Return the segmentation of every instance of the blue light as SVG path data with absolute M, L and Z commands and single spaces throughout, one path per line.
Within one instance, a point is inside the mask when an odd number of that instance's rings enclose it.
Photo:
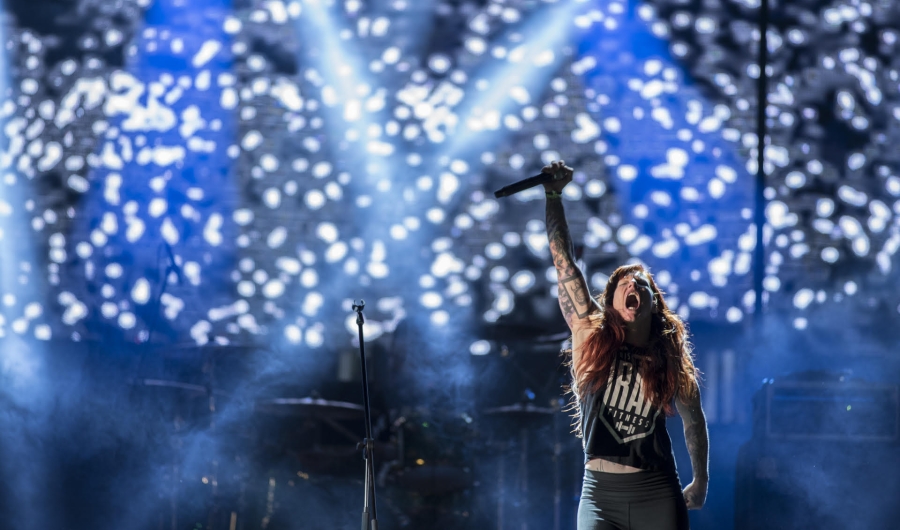
M 187 5 L 176 0 L 155 1 L 146 13 L 146 24 L 135 43 L 138 53 L 130 57 L 124 69 L 112 75 L 106 96 L 109 127 L 98 136 L 96 152 L 99 162 L 88 172 L 88 182 L 106 183 L 87 190 L 68 246 L 79 259 L 62 265 L 62 286 L 93 307 L 101 304 L 91 287 L 109 283 L 123 297 L 130 293 L 138 303 L 145 303 L 158 291 L 163 241 L 169 244 L 183 265 L 190 264 L 194 272 L 190 288 L 202 288 L 211 305 L 235 292 L 235 286 L 201 270 L 227 269 L 234 258 L 236 231 L 232 215 L 223 215 L 216 205 L 236 203 L 237 190 L 232 180 L 232 161 L 225 149 L 238 130 L 226 101 L 232 90 L 228 81 L 232 65 L 230 37 L 225 28 L 231 4 L 224 0 L 201 0 Z M 156 307 L 134 313 L 95 312 L 90 318 L 114 320 L 121 328 L 143 332 L 155 318 Z M 165 318 L 160 320 L 185 333 L 194 322 Z M 105 247 L 103 253 L 89 251 L 88 244 Z M 82 237 L 99 224 L 102 234 L 95 230 L 89 239 Z M 98 272 L 92 277 L 84 265 L 89 264 Z M 177 296 L 179 286 L 169 285 L 169 292 Z M 80 311 L 70 311 L 70 325 Z
M 698 269 L 706 270 L 706 264 L 721 254 L 722 250 L 737 247 L 738 239 L 750 223 L 735 213 L 752 204 L 752 181 L 735 146 L 722 138 L 718 115 L 670 56 L 666 41 L 651 33 L 652 19 L 645 14 L 638 16 L 637 2 L 628 2 L 626 10 L 612 9 L 613 2 L 601 2 L 598 8 L 605 16 L 605 24 L 597 24 L 580 46 L 578 63 L 584 63 L 585 81 L 594 94 L 603 123 L 602 142 L 610 174 L 615 176 L 615 187 L 626 225 L 634 227 L 634 233 L 624 227 L 618 231 L 618 239 L 626 244 L 640 234 L 651 236 L 657 243 L 629 247 L 656 271 L 670 271 L 673 283 L 684 288 L 683 299 L 692 291 L 709 291 L 713 279 L 704 275 L 692 280 L 689 272 Z M 749 277 L 730 278 L 721 296 L 734 306 L 749 283 Z M 590 197 L 602 194 L 599 183 L 588 183 L 586 191 Z M 687 230 L 674 230 L 679 238 L 660 237 L 682 223 Z M 632 56 L 628 62 L 610 58 Z M 652 247 L 650 254 L 642 251 Z

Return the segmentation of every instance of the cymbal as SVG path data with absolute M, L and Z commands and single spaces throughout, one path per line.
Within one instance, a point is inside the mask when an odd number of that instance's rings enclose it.
M 201 384 L 190 383 L 174 380 L 168 380 L 148 378 L 135 380 L 132 384 L 143 387 L 152 387 L 185 391 L 186 393 L 198 396 L 208 396 L 210 392 L 210 388 Z M 228 392 L 215 389 L 211 393 L 217 396 L 229 396 Z
M 518 403 L 512 405 L 486 409 L 484 412 L 485 415 L 492 415 L 520 419 L 540 418 L 540 417 L 554 414 L 556 410 L 552 408 L 542 407 L 538 407 L 529 403 L 524 404 Z
M 323 416 L 337 420 L 352 420 L 360 418 L 364 415 L 364 407 L 358 404 L 338 401 L 332 401 L 310 397 L 298 398 L 282 397 L 257 402 L 254 409 L 259 413 L 278 416 L 305 416 L 310 417 Z
M 206 386 L 201 385 L 172 380 L 150 379 L 138 379 L 134 384 L 139 386 L 150 387 L 156 387 L 184 391 L 190 394 L 195 394 L 199 396 L 204 396 L 208 394 L 208 390 Z

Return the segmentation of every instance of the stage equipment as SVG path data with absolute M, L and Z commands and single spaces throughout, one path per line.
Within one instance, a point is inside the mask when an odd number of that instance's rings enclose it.
M 313 475 L 345 476 L 356 473 L 355 463 L 351 463 L 354 456 L 358 455 L 359 432 L 351 426 L 366 418 L 363 405 L 338 401 L 325 400 L 317 397 L 279 397 L 258 401 L 254 408 L 259 429 L 257 448 L 262 459 L 269 460 L 275 455 L 289 455 L 293 466 Z M 380 458 L 395 458 L 396 450 L 387 442 L 376 441 L 374 445 L 375 454 Z
M 735 530 L 750 530 L 777 528 L 825 528 L 862 529 L 891 527 L 900 516 L 900 509 L 891 492 L 900 491 L 900 478 L 894 471 L 900 467 L 898 385 L 877 384 L 852 379 L 846 374 L 823 372 L 809 372 L 780 379 L 767 379 L 754 397 L 754 427 L 752 439 L 739 449 L 735 496 Z
M 143 425 L 147 430 L 149 445 L 159 449 L 168 457 L 163 469 L 161 479 L 168 486 L 160 489 L 160 501 L 166 507 L 158 512 L 156 526 L 173 530 L 183 527 L 186 519 L 206 519 L 203 509 L 187 505 L 181 500 L 186 498 L 197 499 L 208 498 L 210 493 L 206 489 L 209 483 L 208 475 L 203 474 L 207 483 L 202 483 L 200 475 L 184 467 L 184 438 L 210 421 L 207 386 L 178 381 L 159 379 L 142 379 L 133 383 L 132 400 L 144 421 Z
M 258 413 L 280 416 L 298 416 L 315 418 L 323 421 L 338 420 L 357 420 L 363 417 L 365 411 L 363 406 L 351 403 L 336 401 L 330 401 L 315 397 L 294 398 L 285 397 L 259 401 L 254 408 Z
M 559 468 L 559 457 L 560 445 L 555 420 L 558 411 L 552 408 L 539 407 L 529 403 L 517 403 L 512 405 L 486 409 L 482 412 L 486 422 L 493 421 L 497 433 L 502 433 L 490 444 L 494 449 L 498 458 L 497 485 L 496 530 L 512 528 L 528 530 L 531 515 L 528 511 L 530 505 L 529 492 L 529 471 L 535 463 L 535 458 L 529 456 L 529 449 L 532 432 L 541 427 L 553 426 L 552 453 L 543 450 L 542 454 L 552 454 L 554 497 L 554 530 L 559 530 L 561 487 Z M 507 492 L 506 460 L 509 452 L 514 452 L 518 458 L 514 489 L 508 497 Z M 511 519 L 512 527 L 507 523 L 506 508 L 512 499 L 516 509 Z M 514 435 L 506 437 L 502 434 L 517 432 L 518 440 Z
M 246 423 L 247 430 L 252 432 L 254 439 L 249 445 L 246 456 L 256 471 L 248 482 L 249 509 L 244 521 L 244 530 L 298 530 L 310 528 L 337 528 L 348 522 L 347 514 L 358 509 L 358 477 L 360 422 L 365 419 L 365 408 L 361 404 L 325 399 L 315 393 L 305 397 L 279 397 L 260 399 L 254 403 L 252 421 Z M 397 459 L 397 448 L 386 440 L 376 440 L 371 447 L 378 462 Z M 378 438 L 380 428 L 387 429 L 377 422 L 373 427 L 373 437 Z M 319 510 L 317 506 L 329 506 L 328 510 Z
M 417 407 L 396 412 L 390 428 L 391 441 L 397 452 L 394 460 L 384 462 L 378 476 L 378 483 L 385 488 L 382 497 L 397 525 L 412 528 L 481 528 L 475 516 L 474 491 L 475 480 L 478 475 L 476 457 L 481 454 L 482 445 L 475 418 L 465 412 L 454 412 Z
M 366 304 L 362 299 L 353 304 L 352 308 L 357 314 L 356 322 L 358 329 L 358 334 L 363 392 L 366 437 L 358 446 L 363 452 L 365 462 L 364 499 L 364 506 L 362 516 L 362 530 L 378 530 L 376 503 L 374 463 L 374 440 L 371 421 L 371 413 L 369 397 L 368 378 L 366 364 L 364 334 L 363 328 L 364 322 L 363 310 Z
M 839 376 L 838 381 L 768 380 L 758 394 L 754 417 L 754 430 L 769 440 L 812 440 L 897 442 L 900 437 L 900 410 L 897 386 L 854 381 L 845 376 Z
M 143 418 L 148 445 L 156 448 L 154 454 L 165 455 L 168 461 L 165 466 L 164 480 L 170 484 L 160 517 L 157 528 L 183 529 L 188 518 L 191 525 L 198 524 L 213 530 L 223 530 L 237 523 L 243 524 L 246 510 L 244 492 L 248 472 L 244 444 L 248 439 L 248 431 L 244 422 L 222 422 L 220 412 L 223 403 L 227 407 L 245 376 L 246 364 L 259 347 L 247 345 L 145 345 L 140 345 L 142 356 L 154 362 L 143 365 L 142 371 L 151 373 L 157 377 L 144 377 L 131 381 L 130 395 L 136 416 Z M 204 443 L 200 453 L 206 456 L 199 460 L 189 457 L 185 443 Z
M 392 423 L 392 432 L 398 448 L 399 458 L 391 477 L 391 482 L 401 488 L 423 496 L 451 494 L 466 489 L 472 485 L 470 453 L 476 442 L 477 433 L 471 416 L 466 413 L 444 413 L 419 409 L 405 413 Z

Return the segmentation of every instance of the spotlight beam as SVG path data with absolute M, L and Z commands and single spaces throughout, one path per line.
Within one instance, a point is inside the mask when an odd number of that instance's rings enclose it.
M 47 454 L 35 440 L 43 440 L 49 427 L 47 418 L 52 397 L 45 367 L 46 355 L 44 341 L 51 338 L 50 328 L 41 322 L 49 293 L 45 275 L 48 262 L 45 256 L 39 256 L 37 247 L 34 243 L 38 233 L 45 228 L 39 205 L 34 199 L 38 188 L 33 187 L 35 170 L 30 163 L 26 149 L 27 115 L 4 112 L 0 129 L 0 171 L 0 291 L 0 397 L 5 411 L 0 415 L 0 449 L 3 453 L 0 476 L 7 486 L 7 518 L 27 530 L 59 526 L 51 509 L 47 509 L 47 492 L 53 490 L 49 481 L 52 474 L 47 469 Z M 0 93 L 11 95 L 3 109 L 16 109 L 15 97 L 20 92 L 10 86 L 10 74 L 7 63 L 8 53 L 0 56 Z M 5 32 L 0 28 L 0 41 L 7 42 Z
M 451 159 L 457 158 L 470 159 L 475 155 L 475 151 L 484 152 L 503 141 L 506 135 L 499 131 L 505 128 L 502 118 L 539 99 L 551 78 L 556 74 L 564 56 L 561 50 L 574 40 L 572 34 L 572 19 L 587 5 L 583 0 L 548 5 L 534 12 L 525 23 L 508 30 L 496 41 L 502 43 L 513 42 L 516 35 L 524 38 L 507 52 L 504 59 L 488 60 L 478 66 L 477 70 L 468 73 L 469 80 L 464 90 L 465 96 L 454 113 L 459 117 L 459 129 L 451 131 L 449 142 L 442 147 L 441 152 Z M 513 89 L 521 95 L 519 101 L 514 100 Z

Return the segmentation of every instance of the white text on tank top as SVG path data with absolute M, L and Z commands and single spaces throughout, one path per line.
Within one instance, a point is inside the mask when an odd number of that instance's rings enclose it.
M 600 419 L 619 444 L 650 436 L 653 432 L 659 411 L 644 395 L 642 378 L 634 363 L 631 350 L 624 346 L 618 353 L 616 361 L 611 369 L 599 414 Z

